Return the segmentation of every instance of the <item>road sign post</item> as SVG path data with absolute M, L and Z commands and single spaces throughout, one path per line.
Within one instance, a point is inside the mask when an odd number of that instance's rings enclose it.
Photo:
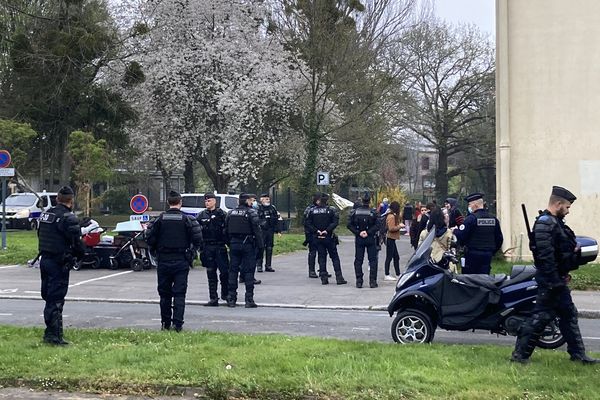
M 6 232 L 6 206 L 5 202 L 7 195 L 7 177 L 11 177 L 14 176 L 14 168 L 7 168 L 11 162 L 11 157 L 10 153 L 6 150 L 0 150 L 0 175 L 2 178 L 2 235 L 2 248 L 3 250 L 7 249 Z
M 322 171 L 318 171 L 320 172 L 317 172 L 317 177 L 316 182 L 318 186 L 328 186 L 330 183 L 330 176 L 329 172 Z

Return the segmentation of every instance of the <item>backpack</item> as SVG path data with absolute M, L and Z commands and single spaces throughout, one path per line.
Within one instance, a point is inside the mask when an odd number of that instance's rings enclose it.
M 387 221 L 387 217 L 389 214 L 389 212 L 387 212 L 382 215 L 378 217 L 379 228 L 378 235 L 378 243 L 381 247 L 381 245 L 385 244 L 388 230 Z

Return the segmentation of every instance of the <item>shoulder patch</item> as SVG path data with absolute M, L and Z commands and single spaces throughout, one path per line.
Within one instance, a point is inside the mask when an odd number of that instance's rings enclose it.
M 55 222 L 56 220 L 56 215 L 53 213 L 48 212 L 44 212 L 40 215 L 39 220 L 42 223 L 48 223 L 50 224 Z
M 463 224 L 461 224 L 458 229 L 462 231 L 463 230 L 465 229 L 465 225 Z

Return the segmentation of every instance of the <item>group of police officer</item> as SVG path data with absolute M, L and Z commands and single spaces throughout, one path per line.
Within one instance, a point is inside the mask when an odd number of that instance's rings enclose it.
M 183 328 L 188 276 L 195 249 L 201 249 L 201 260 L 207 271 L 210 299 L 206 306 L 218 306 L 218 280 L 221 284 L 221 298 L 226 299 L 228 307 L 235 307 L 237 302 L 238 274 L 245 284 L 245 307 L 254 309 L 254 270 L 260 265 L 265 251 L 265 271 L 273 271 L 271 261 L 274 233 L 278 230 L 275 224 L 277 214 L 268 201 L 268 195 L 262 195 L 258 211 L 252 208 L 256 195 L 243 193 L 239 197 L 239 205 L 227 214 L 217 207 L 215 196 L 208 192 L 205 196 L 206 209 L 195 218 L 181 212 L 182 199 L 179 193 L 170 191 L 167 201 L 170 208 L 158 217 L 147 230 L 146 241 L 156 252 L 158 259 L 157 273 L 162 329 L 179 331 Z M 531 317 L 520 330 L 511 361 L 527 363 L 547 324 L 557 316 L 572 360 L 592 365 L 600 361 L 586 355 L 578 324 L 577 311 L 568 288 L 569 272 L 581 266 L 581 250 L 577 244 L 574 233 L 563 221 L 576 197 L 566 189 L 554 185 L 547 209 L 536 219 L 530 239 L 530 245 L 537 269 L 536 278 L 539 287 L 535 308 Z M 69 186 L 58 191 L 57 205 L 42 213 L 38 230 L 42 297 L 45 301 L 44 313 L 45 329 L 43 339 L 48 344 L 67 345 L 63 332 L 62 312 L 69 282 L 69 271 L 75 259 L 81 257 L 84 251 L 79 221 L 73 212 L 74 192 Z M 337 211 L 328 205 L 328 194 L 314 194 L 313 203 L 304 212 L 306 243 L 309 247 L 309 277 L 316 277 L 314 257 L 318 253 L 319 275 L 322 284 L 328 284 L 329 274 L 326 267 L 327 253 L 332 260 L 337 285 L 345 284 L 337 248 L 338 241 L 334 231 L 340 222 Z M 459 241 L 468 247 L 463 271 L 488 273 L 492 255 L 503 243 L 498 220 L 483 208 L 483 194 L 475 193 L 467 197 L 470 213 L 461 226 L 454 231 Z M 369 283 L 371 288 L 377 287 L 377 235 L 379 231 L 378 213 L 370 207 L 370 198 L 365 194 L 361 204 L 351 212 L 347 227 L 356 235 L 354 269 L 358 289 L 364 284 L 362 266 L 365 250 L 369 261 Z M 229 244 L 229 263 L 225 244 Z

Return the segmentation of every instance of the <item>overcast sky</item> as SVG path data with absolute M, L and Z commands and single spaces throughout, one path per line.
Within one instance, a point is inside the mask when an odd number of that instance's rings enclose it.
M 435 14 L 439 17 L 453 23 L 472 23 L 478 26 L 481 30 L 490 34 L 491 39 L 495 37 L 495 0 L 435 0 Z

